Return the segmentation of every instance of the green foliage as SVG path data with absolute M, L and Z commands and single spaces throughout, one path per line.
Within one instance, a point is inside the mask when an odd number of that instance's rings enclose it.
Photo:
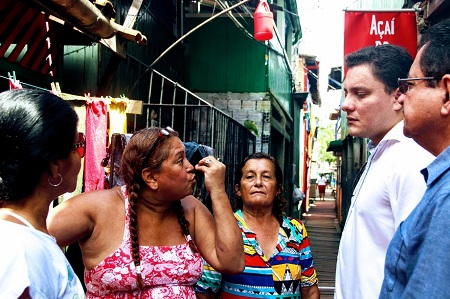
M 327 150 L 328 146 L 331 141 L 335 140 L 334 135 L 334 125 L 335 124 L 331 123 L 324 127 L 320 127 L 318 130 L 317 140 L 319 144 L 320 145 L 318 149 L 319 153 L 318 157 L 319 161 L 326 162 L 330 164 L 336 162 L 336 158 L 333 154 L 333 152 L 328 152 Z

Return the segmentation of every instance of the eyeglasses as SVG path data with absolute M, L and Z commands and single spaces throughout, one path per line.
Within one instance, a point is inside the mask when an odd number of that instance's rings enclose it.
M 409 90 L 409 89 L 412 84 L 408 81 L 429 80 L 439 80 L 443 78 L 441 77 L 421 77 L 417 78 L 398 78 L 398 84 L 399 90 L 402 94 L 406 94 Z
M 79 132 L 78 135 L 78 140 L 82 140 L 80 141 L 82 142 L 76 143 L 73 145 L 73 149 L 76 149 L 82 159 L 85 155 L 86 149 L 86 138 L 84 134 L 85 133 Z

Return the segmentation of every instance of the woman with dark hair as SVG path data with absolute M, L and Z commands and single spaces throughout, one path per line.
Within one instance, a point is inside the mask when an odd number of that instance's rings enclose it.
M 285 213 L 286 201 L 283 194 L 283 177 L 281 168 L 273 156 L 262 153 L 257 153 L 247 156 L 237 169 L 235 181 L 236 200 L 235 205 L 235 217 L 241 230 L 246 258 L 246 264 L 243 272 L 237 275 L 221 273 L 205 263 L 203 276 L 196 286 L 197 298 L 216 298 L 218 290 L 222 299 L 255 298 L 301 298 L 305 299 L 319 298 L 318 281 L 315 270 L 306 229 L 301 221 L 286 217 Z
M 0 237 L 2 241 L 0 247 L 0 298 L 84 298 L 84 293 L 81 283 L 53 237 L 49 233 L 46 223 L 47 216 L 51 202 L 60 195 L 75 190 L 82 157 L 85 151 L 85 136 L 77 131 L 78 117 L 70 105 L 60 98 L 46 91 L 21 89 L 2 92 L 0 98 Z
M 88 298 L 195 298 L 194 285 L 202 274 L 202 256 L 212 265 L 227 273 L 238 273 L 243 270 L 244 264 L 243 246 L 239 228 L 234 220 L 232 209 L 225 191 L 225 165 L 211 156 L 205 157 L 194 167 L 187 160 L 185 147 L 178 137 L 178 133 L 169 128 L 164 129 L 152 127 L 136 132 L 127 144 L 122 156 L 120 172 L 125 185 L 106 190 L 95 191 L 81 194 L 68 200 L 53 210 L 49 223 L 50 231 L 56 238 L 62 247 L 78 241 L 81 249 L 85 270 L 85 280 Z M 195 181 L 194 170 L 203 171 L 205 178 L 205 185 L 211 197 L 215 218 L 202 203 L 191 195 Z

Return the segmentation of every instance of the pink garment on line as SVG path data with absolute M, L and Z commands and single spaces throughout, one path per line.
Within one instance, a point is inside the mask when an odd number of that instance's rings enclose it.
M 125 200 L 126 218 L 122 243 L 118 249 L 92 269 L 83 271 L 87 290 L 86 299 L 115 298 L 140 298 L 165 299 L 169 298 L 188 299 L 195 299 L 196 297 L 193 285 L 199 280 L 202 274 L 203 265 L 201 255 L 197 252 L 192 251 L 187 240 L 185 244 L 170 246 L 140 246 L 140 254 L 144 289 L 140 291 L 137 285 L 137 276 L 131 253 L 131 244 L 129 230 L 130 219 L 128 198 L 125 187 L 121 187 Z M 172 229 L 173 233 L 179 233 L 179 227 Z
M 10 90 L 23 89 L 23 88 L 19 80 L 15 80 L 10 78 L 9 81 L 9 88 Z
M 86 149 L 84 173 L 84 191 L 86 192 L 94 190 L 100 190 L 104 189 L 105 181 L 105 173 L 104 169 L 101 165 L 101 161 L 105 156 L 106 152 L 107 126 L 107 104 L 102 100 L 93 100 L 88 98 L 86 105 Z

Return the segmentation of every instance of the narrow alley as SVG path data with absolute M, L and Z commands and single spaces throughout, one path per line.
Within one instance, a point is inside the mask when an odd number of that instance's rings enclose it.
M 321 299 L 329 299 L 333 298 L 335 282 L 335 276 L 336 262 L 341 233 L 337 218 L 335 200 L 331 189 L 327 189 L 325 195 L 325 200 L 321 202 L 318 198 L 312 203 L 309 211 L 303 214 L 302 220 L 305 224 L 308 233 L 316 269 L 319 280 L 319 287 L 321 295 Z

